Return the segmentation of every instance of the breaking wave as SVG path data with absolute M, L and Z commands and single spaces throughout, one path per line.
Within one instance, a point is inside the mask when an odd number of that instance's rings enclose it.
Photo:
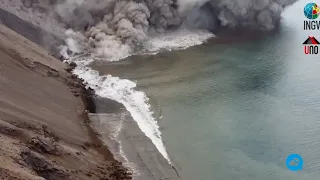
M 157 148 L 162 155 L 171 163 L 169 157 L 167 153 L 161 137 L 161 132 L 159 131 L 159 127 L 152 115 L 152 111 L 150 110 L 150 106 L 148 103 L 148 99 L 144 92 L 134 90 L 136 83 L 126 79 L 122 79 L 109 75 L 103 76 L 99 76 L 98 72 L 87 67 L 81 67 L 76 69 L 75 69 L 74 73 L 87 82 L 89 87 L 95 90 L 96 94 L 99 96 L 111 99 L 123 104 L 130 113 L 133 118 L 137 123 L 142 132 L 144 132 L 146 136 L 150 138 L 153 143 Z
M 163 50 L 168 51 L 173 50 L 184 49 L 193 46 L 202 44 L 204 42 L 210 38 L 214 37 L 214 34 L 211 33 L 205 30 L 197 30 L 179 29 L 179 30 L 169 33 L 159 35 L 155 37 L 152 37 L 146 44 L 148 45 L 146 53 L 148 54 L 155 53 L 156 53 Z
M 142 132 L 151 140 L 158 150 L 168 162 L 172 165 L 170 158 L 163 143 L 159 126 L 153 115 L 149 101 L 149 99 L 144 92 L 135 90 L 137 84 L 134 82 L 127 79 L 122 79 L 109 75 L 104 75 L 100 76 L 98 72 L 87 66 L 94 61 L 102 59 L 100 58 L 95 58 L 94 55 L 89 56 L 87 55 L 79 55 L 77 56 L 69 57 L 68 62 L 75 62 L 77 65 L 73 72 L 85 81 L 87 85 L 87 88 L 92 88 L 98 96 L 99 96 L 111 99 L 123 104 L 130 113 L 132 117 L 137 123 Z M 164 35 L 152 38 L 147 43 L 148 45 L 143 53 L 153 54 L 163 50 L 183 49 L 192 46 L 201 44 L 214 35 L 205 31 L 194 31 L 183 30 L 170 33 Z M 124 53 L 120 57 L 117 53 L 114 57 L 105 61 L 113 61 L 122 59 L 131 55 L 132 54 Z M 76 49 L 73 39 L 67 40 L 69 47 Z

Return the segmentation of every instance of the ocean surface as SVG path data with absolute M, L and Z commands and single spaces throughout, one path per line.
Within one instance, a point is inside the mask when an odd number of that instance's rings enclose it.
M 320 31 L 307 31 L 303 30 L 304 13 L 302 8 L 310 1 L 300 0 L 284 12 L 279 29 L 272 33 L 248 40 L 233 41 L 227 38 L 226 43 L 216 43 L 210 40 L 204 44 L 181 50 L 166 51 L 153 55 L 132 56 L 123 60 L 111 63 L 95 62 L 91 66 L 102 75 L 107 74 L 134 82 L 122 95 L 128 95 L 129 99 L 120 97 L 116 100 L 123 103 L 140 123 L 143 124 L 142 119 L 150 119 L 152 123 L 142 131 L 149 133 L 149 137 L 155 135 L 160 137 L 159 131 L 151 132 L 147 131 L 154 128 L 160 131 L 162 140 L 173 163 L 177 168 L 183 180 L 314 180 L 320 178 L 320 55 L 305 55 L 302 43 L 311 35 L 320 40 Z M 303 171 L 293 172 L 288 170 L 285 163 L 287 156 L 293 153 L 299 153 L 304 159 Z M 151 106 L 143 107 L 155 113 L 141 114 L 144 110 L 129 102 L 140 102 L 139 98 L 147 98 Z M 107 90 L 106 92 L 111 98 L 114 94 Z M 136 85 L 137 93 L 130 90 Z M 114 79 L 115 84 L 120 79 Z M 158 128 L 154 121 L 158 121 Z

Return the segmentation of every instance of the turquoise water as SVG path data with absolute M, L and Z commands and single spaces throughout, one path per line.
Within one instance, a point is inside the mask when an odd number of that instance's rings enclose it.
M 135 56 L 121 62 L 98 67 L 113 75 L 137 81 L 139 90 L 144 91 L 150 99 L 156 117 L 163 116 L 159 121 L 167 149 L 184 180 L 280 180 L 289 179 L 300 180 L 319 179 L 320 173 L 320 55 L 304 55 L 302 43 L 312 34 L 319 40 L 320 31 L 303 31 L 303 20 L 306 20 L 303 13 L 304 6 L 309 1 L 301 0 L 286 10 L 281 21 L 281 27 L 276 32 L 259 39 L 234 43 L 220 44 L 210 43 L 180 51 L 173 51 L 151 56 Z M 286 157 L 293 153 L 299 153 L 304 159 L 304 166 L 302 171 L 296 172 L 289 171 L 285 165 Z

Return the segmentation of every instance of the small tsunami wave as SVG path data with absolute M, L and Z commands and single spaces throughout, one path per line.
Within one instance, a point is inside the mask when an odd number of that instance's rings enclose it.
M 189 47 L 198 45 L 202 44 L 207 40 L 215 35 L 205 30 L 190 30 L 181 28 L 181 29 L 169 33 L 163 34 L 153 37 L 152 37 L 147 41 L 146 46 L 146 53 L 155 54 L 160 51 L 167 51 L 185 49 Z
M 161 137 L 161 133 L 158 125 L 152 114 L 153 114 L 148 103 L 149 99 L 147 98 L 146 94 L 140 91 L 135 91 L 136 83 L 126 79 L 122 79 L 108 75 L 100 76 L 98 72 L 84 65 L 94 60 L 92 59 L 80 59 L 76 57 L 69 60 L 78 64 L 78 65 L 74 72 L 76 74 L 86 82 L 88 87 L 92 88 L 98 96 L 108 98 L 116 101 L 124 105 L 125 107 L 130 113 L 132 117 L 137 123 L 142 132 L 149 138 L 150 138 L 153 143 L 166 160 L 171 164 L 171 162 Z
M 160 130 L 156 120 L 154 119 L 151 107 L 148 103 L 149 100 L 145 93 L 140 91 L 135 90 L 137 84 L 134 82 L 126 79 L 122 79 L 109 75 L 100 76 L 98 72 L 87 66 L 92 62 L 98 59 L 101 60 L 101 58 L 95 58 L 94 55 L 88 56 L 82 56 L 69 57 L 67 61 L 76 63 L 77 65 L 73 72 L 81 78 L 87 83 L 87 88 L 92 88 L 98 96 L 99 96 L 111 99 L 123 104 L 130 113 L 132 117 L 137 123 L 142 132 L 151 140 L 158 150 L 168 162 L 172 165 L 170 158 L 163 143 Z M 143 51 L 135 54 L 155 54 L 163 50 L 184 49 L 192 46 L 199 45 L 215 35 L 205 31 L 191 31 L 182 29 L 175 32 L 164 34 L 160 36 L 149 38 Z M 116 61 L 127 57 L 134 54 L 123 53 L 119 52 L 116 56 L 106 61 Z M 72 39 L 68 39 L 69 46 L 74 46 Z

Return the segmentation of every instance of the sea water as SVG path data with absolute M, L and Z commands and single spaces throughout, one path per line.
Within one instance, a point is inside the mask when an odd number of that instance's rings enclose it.
M 304 17 L 303 10 L 308 1 L 302 0 L 285 10 L 279 29 L 272 33 L 256 39 L 218 44 L 209 42 L 205 44 L 182 50 L 167 51 L 152 55 L 145 55 L 133 56 L 117 62 L 109 63 L 96 62 L 91 66 L 101 74 L 110 74 L 121 79 L 114 80 L 128 79 L 134 83 L 135 91 L 128 91 L 129 95 L 139 92 L 137 98 L 149 98 L 142 102 L 148 104 L 146 117 L 136 117 L 141 123 L 143 118 L 148 118 L 152 121 L 150 125 L 157 130 L 148 134 L 158 138 L 159 149 L 170 156 L 170 160 L 174 163 L 183 179 L 188 180 L 281 180 L 288 179 L 301 180 L 318 179 L 320 173 L 320 55 L 305 55 L 303 42 L 310 36 L 314 36 L 320 41 L 320 31 L 307 31 L 303 30 Z M 303 170 L 298 172 L 292 172 L 286 168 L 286 160 L 287 156 L 294 153 L 300 154 L 304 160 Z M 132 101 L 141 101 L 137 99 L 125 100 L 118 98 L 133 107 L 132 112 L 136 113 L 135 107 L 141 112 Z M 170 43 L 155 39 L 157 51 L 163 46 L 170 46 Z M 183 41 L 174 41 L 179 44 Z M 159 127 L 154 123 L 156 120 Z M 164 144 L 166 149 L 162 149 Z

